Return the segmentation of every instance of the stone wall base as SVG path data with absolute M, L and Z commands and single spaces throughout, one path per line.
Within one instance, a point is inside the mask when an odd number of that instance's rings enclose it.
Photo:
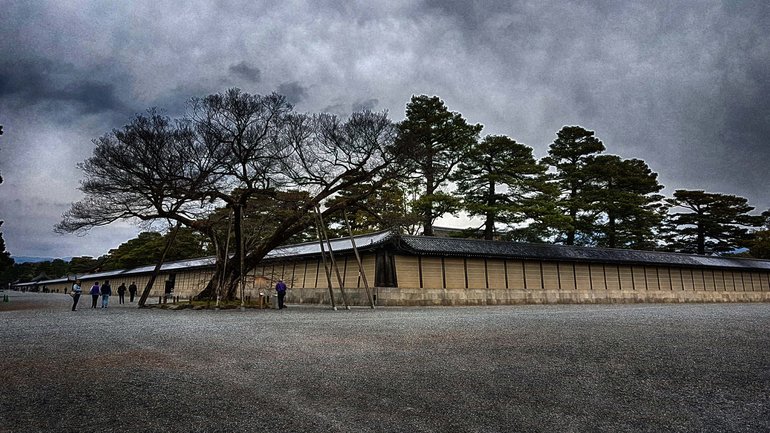
M 430 289 L 384 288 L 380 287 L 371 289 L 377 306 L 459 306 L 484 305 L 547 304 L 595 304 L 618 303 L 709 303 L 732 302 L 770 302 L 770 291 L 757 292 L 745 291 L 661 291 L 561 290 L 487 289 Z M 330 297 L 328 289 L 315 289 L 296 288 L 289 290 L 287 297 L 287 303 L 314 304 L 330 304 Z M 345 289 L 349 305 L 358 306 L 369 306 L 365 289 Z M 338 306 L 344 305 L 342 296 L 339 289 L 334 289 L 335 301 Z

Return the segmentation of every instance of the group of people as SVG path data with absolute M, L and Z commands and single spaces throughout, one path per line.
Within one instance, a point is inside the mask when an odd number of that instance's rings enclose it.
M 94 283 L 89 292 L 92 297 L 92 301 L 91 308 L 97 308 L 99 296 L 102 296 L 101 308 L 108 308 L 109 303 L 109 299 L 112 294 L 112 289 L 108 280 L 105 280 L 104 284 L 100 285 L 98 281 Z M 127 289 L 123 282 L 118 288 L 117 291 L 119 298 L 119 304 L 125 304 L 125 292 L 129 291 L 130 301 L 132 303 L 137 292 L 137 286 L 133 281 Z M 72 288 L 72 294 L 73 300 L 72 311 L 76 311 L 77 304 L 82 293 L 81 283 L 80 280 L 76 280 Z
M 98 281 L 94 283 L 89 292 L 92 297 L 92 303 L 91 308 L 97 308 L 98 299 L 100 295 L 102 298 L 101 308 L 108 308 L 109 299 L 112 294 L 112 290 L 108 280 L 105 280 L 104 284 L 100 285 Z M 133 281 L 128 289 L 123 282 L 118 288 L 117 291 L 119 298 L 119 304 L 125 304 L 124 296 L 127 289 L 128 291 L 130 296 L 130 302 L 133 302 L 137 291 L 137 287 Z M 278 297 L 278 309 L 286 308 L 284 302 L 287 286 L 280 278 L 276 286 L 276 290 Z M 76 311 L 77 304 L 82 293 L 82 289 L 80 284 L 80 280 L 76 280 L 72 288 L 72 293 L 73 300 L 72 311 Z

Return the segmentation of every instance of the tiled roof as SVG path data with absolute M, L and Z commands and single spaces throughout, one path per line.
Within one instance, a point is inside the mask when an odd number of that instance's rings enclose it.
M 396 250 L 409 254 L 442 256 L 481 257 L 581 262 L 608 263 L 636 265 L 654 265 L 692 267 L 707 267 L 731 269 L 747 269 L 770 270 L 770 261 L 763 260 L 694 255 L 674 253 L 555 245 L 438 237 L 434 237 L 399 235 L 389 231 L 384 231 L 370 234 L 355 236 L 356 247 L 363 251 L 374 249 L 387 245 L 394 245 Z M 318 242 L 298 244 L 278 247 L 267 254 L 264 260 L 298 259 L 320 255 L 320 246 Z M 197 259 L 176 261 L 164 263 L 160 271 L 164 272 L 203 267 L 213 267 L 215 263 L 214 256 Z M 97 280 L 152 273 L 154 264 L 137 268 L 111 271 L 79 276 L 84 279 Z M 349 253 L 353 250 L 351 239 L 346 237 L 330 240 L 334 253 Z M 65 279 L 39 281 L 39 284 L 48 284 L 67 281 Z M 35 284 L 30 282 L 19 286 Z M 328 251 L 327 243 L 323 248 Z
M 320 246 L 318 241 L 278 247 L 268 253 L 264 259 L 269 260 L 288 258 L 299 258 L 316 255 L 320 255 Z M 141 267 L 108 271 L 91 274 L 78 275 L 77 278 L 92 280 L 102 280 L 137 275 L 149 274 L 154 270 L 155 264 Z M 215 256 L 200 258 L 174 261 L 164 263 L 161 268 L 161 272 L 166 272 L 205 267 L 213 267 L 215 263 Z M 387 242 L 396 235 L 388 230 L 364 235 L 355 236 L 356 247 L 362 250 L 374 248 Z M 344 253 L 352 251 L 353 247 L 350 238 L 343 238 L 331 239 L 330 242 L 335 253 Z M 38 281 L 37 285 L 60 283 L 68 281 L 67 277 L 61 279 Z M 36 282 L 17 283 L 18 286 L 33 286 Z M 328 246 L 324 242 L 324 248 L 328 253 Z
M 696 255 L 676 253 L 571 246 L 468 239 L 415 236 L 400 236 L 399 246 L 403 250 L 414 254 L 474 257 L 490 257 L 520 259 L 536 259 L 581 262 L 594 262 L 626 264 L 698 267 L 708 267 L 770 270 L 770 261 L 763 260 Z
M 321 251 L 319 241 L 304 243 L 279 247 L 269 252 L 264 258 L 268 260 L 272 259 L 302 257 L 305 256 L 320 255 Z M 384 244 L 398 235 L 390 231 L 383 231 L 364 235 L 359 235 L 354 237 L 356 247 L 361 250 L 370 249 Z M 338 253 L 349 252 L 353 250 L 353 246 L 349 237 L 330 239 L 331 246 L 334 253 Z M 328 253 L 328 245 L 324 241 L 324 250 Z

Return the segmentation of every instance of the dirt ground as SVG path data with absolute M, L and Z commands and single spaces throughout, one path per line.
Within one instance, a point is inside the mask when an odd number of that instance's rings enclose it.
M 770 432 L 770 304 L 666 304 L 354 309 L 349 311 L 291 305 L 285 310 L 168 311 L 117 304 L 116 296 L 108 309 L 90 309 L 90 299 L 83 298 L 77 312 L 70 311 L 71 299 L 63 294 L 0 293 L 10 295 L 9 303 L 0 303 L 0 432 L 456 432 Z

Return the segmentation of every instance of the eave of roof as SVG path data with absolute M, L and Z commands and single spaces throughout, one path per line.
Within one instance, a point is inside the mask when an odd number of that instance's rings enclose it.
M 418 255 L 433 255 L 500 258 L 600 263 L 609 263 L 635 265 L 659 265 L 683 267 L 710 267 L 732 269 L 751 269 L 770 270 L 770 261 L 753 259 L 720 257 L 664 252 L 556 245 L 453 238 L 444 238 L 400 235 L 399 247 L 405 251 Z
M 353 249 L 353 242 L 359 250 L 364 251 L 377 247 L 386 243 L 397 235 L 390 230 L 355 236 L 353 241 L 348 237 L 329 240 L 334 253 L 350 253 Z M 321 248 L 319 242 L 309 242 L 305 243 L 277 247 L 268 253 L 263 260 L 268 262 L 274 260 L 297 259 L 321 255 Z M 149 265 L 135 268 L 115 270 L 77 276 L 77 278 L 90 281 L 148 274 L 154 271 L 155 265 Z M 161 272 L 165 272 L 214 267 L 216 258 L 211 256 L 197 259 L 182 260 L 164 263 L 161 268 Z M 28 286 L 46 284 L 63 283 L 69 281 L 66 277 L 61 279 L 14 284 L 20 286 Z M 324 243 L 324 248 L 328 253 L 328 244 Z
M 348 253 L 353 251 L 353 242 L 358 250 L 364 251 L 376 248 L 398 237 L 398 235 L 391 231 L 383 231 L 362 235 L 355 236 L 352 242 L 349 237 L 330 239 L 329 242 L 334 253 Z M 263 260 L 268 261 L 286 259 L 295 259 L 321 255 L 321 247 L 319 241 L 283 246 L 276 248 L 268 253 Z M 323 247 L 328 254 L 329 248 L 328 244 L 324 242 Z
M 409 254 L 431 256 L 487 257 L 526 260 L 544 260 L 570 262 L 607 263 L 633 265 L 736 269 L 770 270 L 770 261 L 753 259 L 720 257 L 664 252 L 585 247 L 454 238 L 399 235 L 389 230 L 354 237 L 355 246 L 362 251 L 376 249 L 387 244 L 395 245 L 396 250 Z M 296 260 L 322 255 L 319 241 L 276 247 L 265 256 L 264 261 Z M 148 274 L 154 270 L 154 264 L 136 268 L 110 271 L 78 276 L 79 279 L 98 280 Z M 177 271 L 200 268 L 209 268 L 215 266 L 215 257 L 175 261 L 162 264 L 161 272 Z M 348 237 L 328 240 L 334 253 L 352 253 L 353 241 Z M 25 286 L 66 282 L 66 277 L 59 279 L 15 284 Z M 328 252 L 328 244 L 324 242 L 324 250 Z

